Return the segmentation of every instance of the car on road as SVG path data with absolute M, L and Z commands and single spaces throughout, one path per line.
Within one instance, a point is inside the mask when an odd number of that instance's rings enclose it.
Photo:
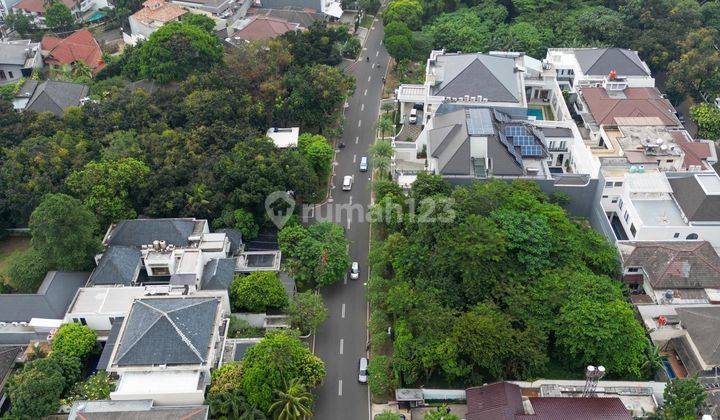
M 344 175 L 343 181 L 342 190 L 346 191 L 350 191 L 352 187 L 353 179 L 353 177 L 349 175 L 345 176 Z
M 410 124 L 417 124 L 418 111 L 416 108 L 412 108 L 410 112 L 409 121 Z
M 362 156 L 364 157 L 361 157 L 359 168 L 360 172 L 366 172 L 368 169 L 368 159 L 366 156 Z
M 367 383 L 368 378 L 368 374 L 367 370 L 368 366 L 368 362 L 367 358 L 363 357 L 359 359 L 359 368 L 358 381 L 361 383 Z
M 350 278 L 354 280 L 358 279 L 359 277 L 359 266 L 358 262 L 353 262 L 351 266 L 350 273 Z

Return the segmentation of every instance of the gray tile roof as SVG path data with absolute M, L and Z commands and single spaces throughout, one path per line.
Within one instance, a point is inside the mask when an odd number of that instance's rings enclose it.
M 100 357 L 97 364 L 97 368 L 100 370 L 106 370 L 109 366 L 113 351 L 117 342 L 118 337 L 125 317 L 115 317 L 112 326 Z
M 433 157 L 438 159 L 438 169 L 441 174 L 450 175 L 469 175 L 472 171 L 472 163 L 470 157 L 470 138 L 466 126 L 466 114 L 464 108 L 444 114 L 436 115 L 435 120 L 435 126 L 439 128 L 432 129 L 428 133 L 428 154 Z
M 33 318 L 63 319 L 66 312 L 78 289 L 85 286 L 90 273 L 82 272 L 69 272 L 49 271 L 36 294 L 6 294 L 0 295 L 0 322 L 28 322 Z
M 118 343 L 118 348 L 113 361 L 113 365 L 122 366 L 169 365 L 188 364 L 205 364 L 215 328 L 215 322 L 220 303 L 219 298 L 149 298 L 135 301 L 125 322 L 125 326 Z
M 290 276 L 287 272 L 283 271 L 278 272 L 278 277 L 281 281 L 289 299 L 293 298 L 296 292 L 296 283 L 294 278 Z
M 101 258 L 96 268 L 91 275 L 89 281 L 89 285 L 116 285 L 114 284 L 129 286 L 136 280 L 141 264 L 141 254 L 140 250 L 134 247 L 120 246 L 111 246 L 105 252 Z
M 108 240 L 108 245 L 116 245 L 140 247 L 140 246 L 150 244 L 155 240 L 165 240 L 168 245 L 185 246 L 189 244 L 188 238 L 193 232 L 196 221 L 192 219 L 175 218 L 177 219 L 142 219 L 122 220 L 113 229 Z
M 296 23 L 305 28 L 307 28 L 314 22 L 324 20 L 324 16 L 323 14 L 305 10 L 299 10 L 290 8 L 272 9 L 263 8 L 255 10 L 255 15 L 264 15 L 284 19 L 289 22 Z
M 699 307 L 695 308 L 687 307 L 676 308 L 676 312 L 681 321 L 681 325 L 685 328 L 703 360 L 708 366 L 720 365 L 720 308 L 716 307 Z
M 228 290 L 234 278 L 234 272 L 236 261 L 234 258 L 223 258 L 219 259 L 212 259 L 205 265 L 201 282 L 201 290 Z
M 585 75 L 608 75 L 612 70 L 616 71 L 618 76 L 650 76 L 649 69 L 644 65 L 637 52 L 620 48 L 588 48 L 574 50 L 577 61 Z
M 49 80 L 39 84 L 35 90 L 25 109 L 37 112 L 51 112 L 57 116 L 61 116 L 66 108 L 80 105 L 80 100 L 88 96 L 89 90 L 88 85 L 59 81 Z
M 494 102 L 519 102 L 520 93 L 520 87 L 517 74 L 515 70 L 515 62 L 513 58 L 492 56 L 478 53 L 473 54 L 447 54 L 438 56 L 436 67 L 443 74 L 441 83 L 433 88 L 433 95 L 449 97 L 480 96 Z
M 23 347 L 17 346 L 9 346 L 5 347 L 0 347 L 0 385 L 2 385 L 5 379 L 12 371 L 15 365 L 15 360 L 18 355 L 23 351 Z M 2 395 L 2 386 L 0 386 L 0 395 Z
M 678 204 L 681 208 L 687 219 L 693 222 L 701 222 L 720 221 L 720 195 L 716 194 L 706 194 L 702 187 L 695 176 L 690 176 L 679 178 L 668 178 L 673 190 L 673 194 Z
M 210 407 L 204 405 L 198 406 L 154 406 L 153 400 L 130 400 L 122 401 L 100 400 L 92 401 L 76 401 L 71 409 L 68 420 L 207 420 Z
M 236 255 L 237 252 L 241 250 L 243 245 L 242 236 L 242 232 L 236 229 L 228 228 L 216 229 L 214 233 L 225 233 L 227 237 L 230 242 L 230 255 Z

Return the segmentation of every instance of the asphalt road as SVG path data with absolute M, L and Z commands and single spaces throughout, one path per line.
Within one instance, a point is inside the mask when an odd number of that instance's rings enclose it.
M 359 164 L 362 156 L 368 156 L 368 147 L 373 141 L 384 77 L 388 62 L 388 56 L 382 44 L 383 33 L 381 21 L 374 22 L 359 61 L 346 70 L 356 78 L 356 91 L 348 101 L 349 106 L 345 111 L 344 132 L 342 142 L 347 146 L 336 153 L 330 198 L 327 203 L 316 210 L 315 219 L 329 215 L 328 210 L 333 210 L 334 221 L 344 227 L 350 243 L 349 252 L 352 261 L 360 262 L 360 278 L 356 280 L 346 279 L 338 284 L 323 290 L 322 294 L 329 311 L 328 320 L 316 331 L 315 352 L 325 363 L 327 374 L 323 385 L 318 388 L 314 419 L 322 420 L 368 420 L 370 415 L 369 392 L 367 386 L 358 382 L 358 360 L 367 354 L 367 305 L 365 294 L 368 270 L 369 234 L 369 222 L 358 216 L 357 209 L 350 218 L 347 211 L 336 211 L 342 204 L 360 205 L 365 213 L 370 203 L 370 172 L 359 172 Z M 342 191 L 342 180 L 345 175 L 355 176 L 351 191 Z M 368 63 L 364 57 L 370 58 Z

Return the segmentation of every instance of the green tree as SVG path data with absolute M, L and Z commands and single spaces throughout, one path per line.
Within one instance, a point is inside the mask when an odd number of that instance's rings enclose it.
M 210 409 L 210 414 L 213 419 L 222 420 L 265 420 L 266 417 L 263 412 L 250 405 L 241 389 L 237 388 L 233 388 L 208 395 L 206 401 Z
M 53 414 L 58 410 L 60 398 L 65 387 L 65 379 L 59 365 L 54 367 L 42 366 L 46 369 L 39 369 L 40 365 L 29 362 L 22 369 L 11 377 L 7 386 L 8 395 L 12 404 L 10 415 L 15 418 L 41 418 Z
M 321 382 L 325 375 L 324 363 L 306 347 L 292 331 L 272 331 L 260 342 L 248 349 L 243 361 L 241 386 L 245 393 L 249 402 L 267 413 L 274 400 L 274 391 L 283 390 L 285 384 L 295 379 L 299 379 L 308 388 L 313 388 Z
M 55 335 L 52 342 L 52 348 L 53 352 L 57 352 L 72 356 L 84 361 L 95 349 L 97 337 L 95 332 L 87 326 L 76 323 L 69 323 L 61 326 Z
M 394 35 L 385 38 L 384 45 L 391 57 L 392 57 L 398 61 L 407 60 L 413 57 L 412 44 L 412 38 L 401 35 Z
M 91 266 L 92 257 L 99 248 L 99 241 L 94 235 L 97 224 L 95 216 L 84 207 L 81 202 L 74 198 L 64 194 L 47 194 L 31 215 L 29 225 L 32 236 L 32 246 L 46 262 L 49 268 L 68 271 L 85 269 Z
M 669 420 L 687 420 L 696 419 L 700 417 L 702 413 L 701 411 L 707 396 L 705 389 L 697 380 L 697 378 L 692 377 L 683 379 L 674 379 L 665 387 L 664 394 L 664 403 L 662 409 L 663 418 Z
M 104 400 L 109 399 L 111 390 L 113 392 L 114 387 L 107 372 L 103 371 L 99 371 L 85 380 L 74 384 L 74 385 L 66 397 L 61 400 L 62 405 L 72 405 L 74 401 L 85 400 Z
M 394 124 L 392 119 L 389 115 L 383 114 L 385 115 L 380 116 L 376 124 L 377 130 L 381 131 L 381 138 L 385 138 L 385 133 L 388 132 L 392 135 L 394 134 L 393 132 Z
M 426 412 L 424 416 L 424 420 L 460 420 L 460 417 L 450 412 L 450 408 L 446 406 L 440 406 Z
M 289 381 L 286 390 L 276 390 L 277 400 L 270 406 L 269 411 L 275 420 L 306 420 L 312 417 L 311 407 L 313 402 L 313 398 L 311 393 L 306 391 L 306 387 L 302 381 L 298 378 L 294 378 Z
M 251 312 L 263 312 L 269 309 L 282 309 L 288 305 L 288 298 L 283 285 L 275 272 L 254 272 L 245 276 L 239 276 L 234 279 L 230 287 L 230 291 L 235 310 Z
M 70 191 L 83 201 L 84 206 L 89 209 L 93 209 L 102 229 L 122 219 L 134 219 L 137 215 L 131 199 L 146 186 L 146 180 L 150 171 L 145 163 L 134 158 L 124 158 L 116 161 L 89 162 L 82 170 L 71 173 L 66 180 L 66 184 Z
M 374 14 L 378 11 L 381 5 L 380 1 L 378 0 L 359 0 L 358 3 L 359 6 L 365 13 L 373 15 Z
M 568 366 L 577 369 L 591 364 L 604 366 L 612 375 L 641 377 L 647 343 L 644 330 L 635 318 L 631 306 L 622 300 L 617 300 L 605 303 L 595 301 L 588 299 L 577 299 L 567 303 L 561 310 L 557 321 L 556 344 L 559 353 Z M 623 352 L 616 352 L 617 348 L 622 348 Z
M 195 13 L 187 13 L 182 17 L 181 22 L 187 24 L 194 25 L 202 29 L 211 34 L 214 34 L 215 23 L 213 19 L 203 14 Z
M 387 175 L 390 167 L 390 160 L 394 152 L 393 151 L 390 141 L 386 140 L 377 140 L 370 146 L 369 153 L 371 157 L 372 166 L 383 176 Z
M 386 410 L 381 413 L 377 414 L 374 418 L 374 420 L 401 420 L 400 414 Z
M 21 37 L 24 37 L 31 32 L 35 30 L 34 25 L 29 16 L 22 12 L 10 10 L 5 18 L 5 24 L 10 28 L 17 32 Z
M 6 260 L 6 266 L 3 272 L 3 277 L 6 283 L 10 284 L 18 293 L 35 293 L 42 282 L 48 270 L 47 264 L 40 254 L 31 248 L 26 250 L 13 252 Z
M 444 48 L 448 51 L 486 51 L 490 49 L 493 35 L 496 28 L 494 23 L 490 21 L 483 21 L 477 13 L 471 9 L 462 9 L 452 13 L 446 13 L 441 15 L 430 25 L 423 29 L 431 36 L 434 41 L 434 47 L 439 48 Z
M 226 391 L 230 391 L 239 388 L 242 375 L 242 364 L 239 362 L 232 362 L 224 364 L 219 368 L 212 371 L 211 376 L 211 384 L 208 390 L 208 395 L 211 395 Z
M 288 311 L 290 318 L 291 324 L 300 330 L 304 334 L 308 334 L 313 332 L 328 318 L 328 312 L 321 295 L 311 291 L 307 291 L 296 294 L 290 303 Z
M 416 0 L 393 0 L 388 5 L 386 9 L 383 13 L 383 23 L 386 25 L 392 22 L 397 21 L 403 22 L 412 30 L 419 30 L 422 22 L 423 10 L 422 4 Z
M 230 227 L 238 230 L 242 233 L 243 241 L 250 241 L 258 237 L 259 231 L 259 227 L 255 220 L 254 216 L 246 210 L 242 209 L 233 210 L 227 210 L 223 212 L 222 216 L 214 221 L 215 228 Z
M 182 80 L 195 71 L 206 70 L 221 62 L 222 56 L 222 47 L 219 40 L 216 36 L 193 24 L 170 22 L 151 34 L 148 39 L 138 47 L 139 75 L 162 83 L 173 81 Z
M 45 23 L 48 28 L 55 30 L 68 28 L 73 25 L 74 19 L 70 10 L 65 4 L 59 1 L 51 1 L 50 5 L 46 8 L 44 16 L 45 18 Z
M 687 38 L 682 43 L 682 52 L 679 59 L 668 64 L 668 77 L 667 86 L 671 89 L 677 91 L 682 97 L 691 96 L 698 99 L 711 100 L 720 94 L 720 76 L 716 70 L 720 65 L 720 52 L 716 48 L 720 35 L 718 29 L 706 28 L 701 28 L 688 34 Z
M 315 135 L 308 133 L 303 133 L 298 140 L 298 147 L 301 153 L 309 160 L 319 179 L 325 179 L 329 176 L 332 169 L 332 162 L 334 155 L 334 149 L 328 140 L 323 135 Z
M 368 366 L 368 385 L 372 394 L 381 398 L 386 397 L 390 395 L 395 386 L 394 374 L 391 361 L 389 357 L 384 355 L 377 355 L 370 359 Z
M 339 281 L 349 268 L 350 262 L 347 250 L 347 242 L 342 227 L 331 222 L 322 222 L 311 225 L 307 229 L 300 226 L 289 226 L 280 231 L 278 239 L 282 252 L 289 258 L 288 265 L 291 272 L 299 282 L 310 285 L 327 286 Z
M 691 118 L 696 122 L 699 128 L 699 133 L 700 137 L 712 140 L 716 140 L 720 139 L 720 109 L 712 104 L 706 103 L 700 103 L 700 104 L 693 106 L 690 111 Z

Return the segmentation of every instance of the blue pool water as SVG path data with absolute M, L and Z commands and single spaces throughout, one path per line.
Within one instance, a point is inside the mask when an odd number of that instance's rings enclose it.
M 663 365 L 669 379 L 673 380 L 676 376 L 669 361 L 665 360 L 662 361 Z
M 532 108 L 528 108 L 527 111 L 527 115 L 530 116 L 534 116 L 536 120 L 543 120 L 543 113 L 541 109 Z
M 87 22 L 93 22 L 101 19 L 105 17 L 105 13 L 99 11 L 95 11 L 93 14 L 88 17 Z

